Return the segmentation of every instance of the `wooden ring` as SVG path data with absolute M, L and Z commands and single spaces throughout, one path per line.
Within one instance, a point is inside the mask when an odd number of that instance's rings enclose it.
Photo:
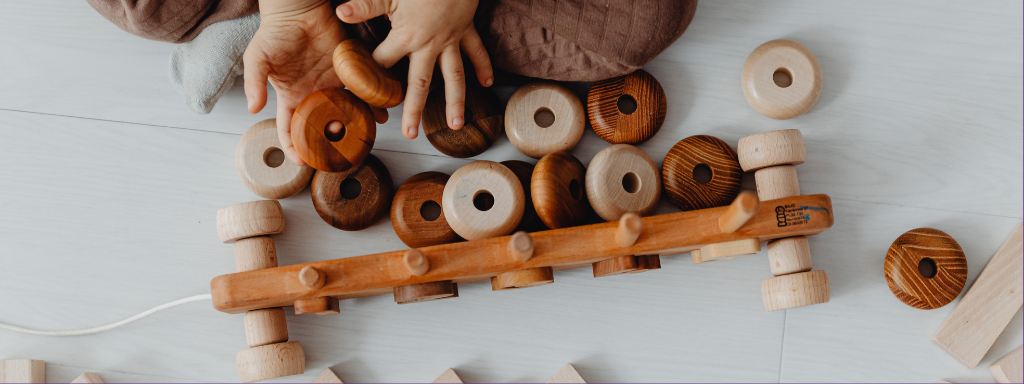
M 949 235 L 942 231 L 930 228 L 920 228 L 908 231 L 897 238 L 888 249 L 884 265 L 884 274 L 888 285 L 893 294 L 905 304 L 918 309 L 933 309 L 942 307 L 948 304 L 960 294 L 966 283 L 968 267 L 964 252 L 957 242 Z
M 651 270 L 661 268 L 660 259 L 660 255 L 630 255 L 626 256 L 615 257 L 596 262 L 592 266 L 594 277 L 612 276 L 616 275 L 645 272 Z
M 761 291 L 763 303 L 767 311 L 772 311 L 816 304 L 827 303 L 830 298 L 830 286 L 827 275 L 824 271 L 816 270 L 812 271 L 797 273 L 770 278 L 762 280 Z
M 275 241 L 271 236 L 262 236 L 250 237 L 237 240 L 233 245 L 233 250 L 235 259 L 236 271 L 241 272 L 278 267 Z
M 455 242 L 462 240 L 448 223 L 440 204 L 442 200 L 444 188 L 450 176 L 444 173 L 431 171 L 414 175 L 405 181 L 396 191 L 392 202 L 390 215 L 393 228 L 400 239 L 411 248 L 416 248 Z
M 341 42 L 333 52 L 333 65 L 336 73 L 342 83 L 355 95 L 360 99 L 373 106 L 384 108 L 395 107 L 403 101 L 402 83 L 390 71 L 382 67 L 372 58 L 372 54 L 359 44 L 356 39 L 349 39 Z
M 745 61 L 741 77 L 742 89 L 749 104 L 761 114 L 774 119 L 789 119 L 802 115 L 814 105 L 821 91 L 822 71 L 814 54 L 802 44 L 788 40 L 774 40 L 765 43 L 756 48 Z
M 394 194 L 394 189 L 390 174 L 386 166 L 375 156 L 369 155 L 358 167 L 345 172 L 317 172 L 312 181 L 311 194 L 314 208 L 323 220 L 334 227 L 342 230 L 353 231 L 364 229 L 372 225 L 387 213 Z
M 376 135 L 376 124 L 368 105 L 354 96 L 351 92 L 342 88 L 328 88 L 311 93 L 297 107 L 291 120 L 291 137 L 296 150 L 303 160 L 317 170 L 328 172 L 343 172 L 362 162 L 372 149 Z M 328 125 L 333 122 L 340 122 L 343 126 L 342 132 L 335 134 L 328 132 Z
M 231 243 L 240 239 L 281 233 L 284 229 L 284 215 L 280 203 L 276 200 L 261 200 L 237 204 L 217 210 L 217 230 L 219 238 L 225 243 Z
M 296 341 L 287 342 L 270 344 L 246 349 L 238 352 L 236 359 L 236 364 L 241 382 L 246 383 L 305 373 L 305 359 L 304 352 L 300 343 Z
M 245 331 L 247 343 L 250 347 L 256 347 L 276 343 L 286 342 L 289 338 L 285 313 L 282 308 L 266 308 L 246 312 L 244 316 Z
M 550 284 L 554 282 L 552 267 L 540 267 L 501 273 L 491 278 L 492 291 L 494 291 L 533 287 Z
M 596 82 L 592 85 L 587 98 L 589 120 L 595 132 L 603 139 L 612 144 L 640 144 L 654 136 L 660 129 L 665 119 L 667 107 L 666 96 L 659 82 L 650 74 L 641 69 L 630 74 Z
M 280 143 L 276 125 L 276 119 L 267 119 L 255 124 L 244 133 L 236 148 L 235 157 L 235 166 L 241 180 L 248 189 L 259 196 L 269 199 L 282 199 L 296 194 L 307 186 L 313 173 L 313 168 L 306 166 L 298 166 L 286 159 Z
M 585 190 L 586 184 L 586 169 L 582 163 L 570 153 L 563 151 L 559 151 L 544 156 L 536 165 L 531 180 L 531 190 L 533 203 L 538 215 L 545 225 L 552 229 L 564 228 L 584 224 L 590 208 Z
M 527 84 L 521 87 L 512 95 L 507 104 L 504 117 L 506 133 L 510 141 L 521 153 L 534 158 L 539 158 L 550 153 L 563 150 L 568 151 L 576 146 L 583 134 L 586 119 L 584 109 L 578 97 L 565 87 L 554 83 L 543 82 Z
M 586 192 L 589 201 L 595 212 L 606 221 L 617 221 L 624 213 L 632 212 L 642 216 L 649 214 L 656 208 L 660 197 L 661 186 L 660 173 L 656 165 L 648 154 L 639 148 L 626 144 L 615 144 L 598 152 L 588 165 L 586 173 Z
M 513 172 L 506 167 L 495 162 L 481 160 L 467 164 L 456 171 L 445 186 L 442 199 L 442 208 L 449 224 L 460 236 L 468 240 L 474 240 L 506 235 L 512 232 L 521 220 L 525 205 L 523 188 Z
M 394 288 L 393 293 L 394 299 L 397 304 L 403 304 L 416 303 L 450 298 L 459 297 L 458 292 L 457 285 L 450 280 L 413 284 Z
M 783 165 L 798 165 L 804 163 L 806 156 L 806 148 L 804 140 L 800 131 L 796 129 L 787 129 L 785 130 L 771 131 L 745 137 L 739 140 L 737 148 L 739 163 L 743 170 L 749 172 L 768 167 Z
M 429 93 L 425 105 L 422 119 L 423 131 L 429 141 L 437 150 L 446 155 L 457 158 L 466 158 L 476 156 L 487 150 L 502 133 L 504 128 L 504 121 L 501 104 L 494 92 L 477 84 L 473 80 L 466 83 L 464 125 L 458 130 L 450 128 L 447 118 L 444 86 L 437 86 Z
M 681 140 L 670 149 L 663 162 L 662 175 L 666 193 L 673 203 L 685 211 L 729 205 L 739 193 L 741 183 L 742 171 L 738 162 L 736 152 L 725 142 L 712 136 L 698 135 Z
M 512 171 L 519 180 L 524 191 L 524 196 L 525 204 L 523 216 L 519 224 L 516 229 L 517 231 L 534 232 L 548 229 L 540 219 L 536 212 L 532 199 L 531 186 L 531 179 L 535 166 L 528 162 L 517 160 L 507 160 L 500 163 Z

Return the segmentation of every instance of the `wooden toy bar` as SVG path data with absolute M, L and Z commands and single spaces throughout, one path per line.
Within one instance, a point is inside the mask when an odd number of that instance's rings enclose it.
M 503 273 L 522 270 L 548 268 L 559 270 L 582 267 L 610 258 L 634 255 L 666 255 L 688 252 L 707 245 L 749 239 L 761 241 L 798 236 L 815 235 L 833 226 L 832 202 L 826 194 L 789 197 L 761 202 L 759 210 L 744 225 L 729 234 L 722 230 L 718 222 L 731 208 L 726 206 L 653 216 L 643 218 L 639 235 L 631 245 L 622 246 L 617 239 L 632 237 L 622 235 L 619 221 L 535 232 L 530 235 L 533 241 L 532 257 L 525 259 L 509 249 L 513 235 L 418 248 L 416 258 L 421 254 L 427 271 L 413 270 L 407 263 L 407 250 L 240 272 L 216 277 L 211 282 L 214 308 L 229 313 L 242 313 L 252 310 L 295 305 L 297 301 L 329 297 L 344 299 L 392 293 L 396 287 L 442 281 L 465 283 L 487 280 Z M 309 286 L 300 278 L 307 267 L 322 272 L 323 284 Z

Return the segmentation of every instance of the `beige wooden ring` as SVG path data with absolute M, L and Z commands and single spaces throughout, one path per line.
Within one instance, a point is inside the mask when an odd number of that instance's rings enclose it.
M 797 196 L 801 195 L 799 183 L 795 166 L 791 165 L 780 165 L 759 169 L 755 171 L 755 180 L 758 198 L 763 201 L 767 201 L 789 197 Z
M 442 209 L 452 229 L 464 239 L 473 240 L 507 235 L 515 229 L 522 217 L 525 205 L 524 191 L 516 175 L 505 166 L 495 162 L 481 160 L 470 163 L 457 170 L 446 183 L 442 197 Z
M 765 43 L 755 49 L 748 57 L 744 65 L 741 80 L 743 92 L 749 104 L 761 114 L 774 119 L 789 119 L 802 115 L 814 105 L 821 91 L 822 71 L 814 54 L 804 46 L 796 42 L 788 40 L 774 40 Z
M 304 351 L 300 343 L 296 341 L 271 344 L 247 349 L 237 352 L 236 363 L 241 382 L 246 383 L 287 376 L 296 375 L 304 373 L 305 365 Z
M 781 130 L 766 132 L 741 138 L 738 143 L 737 152 L 739 163 L 744 172 L 749 172 L 768 167 L 783 165 L 798 165 L 804 163 L 806 156 L 806 148 L 804 140 L 800 131 L 796 129 Z
M 586 117 L 584 109 L 578 97 L 565 87 L 552 83 L 543 82 L 527 84 L 521 87 L 511 96 L 506 107 L 504 117 L 507 136 L 514 146 L 525 155 L 535 158 L 539 158 L 550 153 L 562 150 L 568 151 L 575 147 L 581 138 L 584 130 Z
M 819 270 L 814 271 L 804 272 L 774 277 L 763 280 L 761 286 L 762 299 L 767 311 L 772 311 L 829 302 L 830 288 L 826 272 Z
M 298 166 L 286 159 L 280 143 L 276 125 L 276 119 L 268 119 L 257 123 L 244 133 L 236 148 L 235 157 L 235 164 L 238 175 L 245 186 L 254 193 L 262 197 L 270 199 L 280 199 L 295 195 L 307 186 L 314 171 L 310 166 Z
M 273 238 L 269 236 L 258 236 L 238 240 L 234 243 L 233 248 L 235 258 L 236 268 L 238 272 L 242 272 L 277 267 L 278 265 L 276 250 L 276 246 Z
M 768 256 L 771 271 L 774 276 L 779 276 L 802 272 L 810 271 L 813 266 L 808 240 L 806 236 L 793 237 L 775 240 L 768 242 L 767 246 Z
M 284 228 L 284 219 L 283 210 L 279 202 L 275 200 L 261 200 L 232 205 L 218 210 L 217 215 L 217 230 L 219 238 L 225 243 L 230 243 L 243 238 L 282 233 Z
M 282 308 L 267 308 L 245 312 L 244 319 L 246 339 L 249 347 L 256 347 L 271 344 L 285 342 L 288 340 L 288 333 L 285 313 Z
M 607 221 L 617 221 L 624 213 L 632 212 L 642 216 L 651 213 L 658 204 L 661 188 L 660 172 L 652 159 L 645 151 L 628 144 L 617 144 L 608 147 L 598 153 L 588 165 L 585 180 L 588 199 L 595 212 Z

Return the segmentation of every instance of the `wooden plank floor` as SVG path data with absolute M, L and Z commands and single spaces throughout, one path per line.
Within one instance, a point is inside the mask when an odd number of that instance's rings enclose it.
M 901 232 L 918 227 L 934 227 L 950 233 L 967 252 L 971 282 L 1022 215 L 1022 115 L 1022 6 L 1020 2 L 702 2 L 686 34 L 646 68 L 662 83 L 670 103 L 662 131 L 643 147 L 659 164 L 675 141 L 695 134 L 712 134 L 734 145 L 743 136 L 775 129 L 800 128 L 808 142 L 808 162 L 798 167 L 803 193 L 829 193 L 835 206 L 836 226 L 810 240 L 815 268 L 827 271 L 833 288 L 829 304 L 769 313 L 761 305 L 759 281 L 770 276 L 765 253 L 737 260 L 693 266 L 687 254 L 664 257 L 662 270 L 594 280 L 586 268 L 556 273 L 556 285 L 497 293 L 482 283 L 465 285 L 458 299 L 398 307 L 388 296 L 343 301 L 341 316 L 289 316 L 289 333 L 307 352 L 307 374 L 276 381 L 308 381 L 329 366 L 346 382 L 425 382 L 454 366 L 465 381 L 543 382 L 569 362 L 590 382 L 879 382 L 992 381 L 987 365 L 1023 343 L 1020 312 L 976 370 L 967 370 L 929 340 L 952 306 L 926 312 L 905 306 L 890 294 L 881 271 L 886 248 Z M 248 115 L 240 80 L 208 116 L 189 112 L 167 78 L 170 44 L 147 41 L 120 31 L 81 1 L 56 6 L 25 0 L 0 1 L 0 254 L 0 322 L 51 330 L 90 327 L 119 320 L 159 304 L 208 291 L 211 277 L 234 271 L 231 247 L 218 242 L 213 219 L 217 208 L 258 198 L 237 181 L 232 154 L 241 133 L 274 110 Z M 0 358 L 46 359 L 49 382 L 68 382 L 87 370 L 100 373 L 107 382 L 236 381 L 235 353 L 245 347 L 241 316 L 223 314 L 202 302 L 174 308 L 111 332 L 73 338 L 46 338 L 0 331 Z M 816 52 L 825 76 L 822 96 L 810 113 L 787 122 L 764 118 L 746 103 L 738 83 L 745 56 L 762 42 L 778 38 L 795 39 Z M 405 248 L 386 220 L 357 233 L 337 231 L 317 218 L 306 192 L 284 200 L 288 231 L 277 238 L 283 265 Z M 415 173 L 430 170 L 451 172 L 469 161 L 441 156 L 423 137 L 406 141 L 399 133 L 396 107 L 392 121 L 380 127 L 374 153 L 387 164 L 397 185 Z M 574 153 L 585 163 L 607 145 L 589 129 Z M 504 137 L 480 159 L 526 159 Z M 659 213 L 676 210 L 663 200 Z M 583 96 L 587 84 L 573 86 Z

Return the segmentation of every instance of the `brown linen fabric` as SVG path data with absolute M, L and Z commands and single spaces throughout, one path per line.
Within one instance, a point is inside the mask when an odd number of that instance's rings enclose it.
M 257 0 L 87 0 L 89 4 L 108 20 L 127 32 L 147 39 L 177 43 L 183 43 L 192 40 L 207 26 L 216 22 L 238 18 L 258 12 L 258 4 Z

